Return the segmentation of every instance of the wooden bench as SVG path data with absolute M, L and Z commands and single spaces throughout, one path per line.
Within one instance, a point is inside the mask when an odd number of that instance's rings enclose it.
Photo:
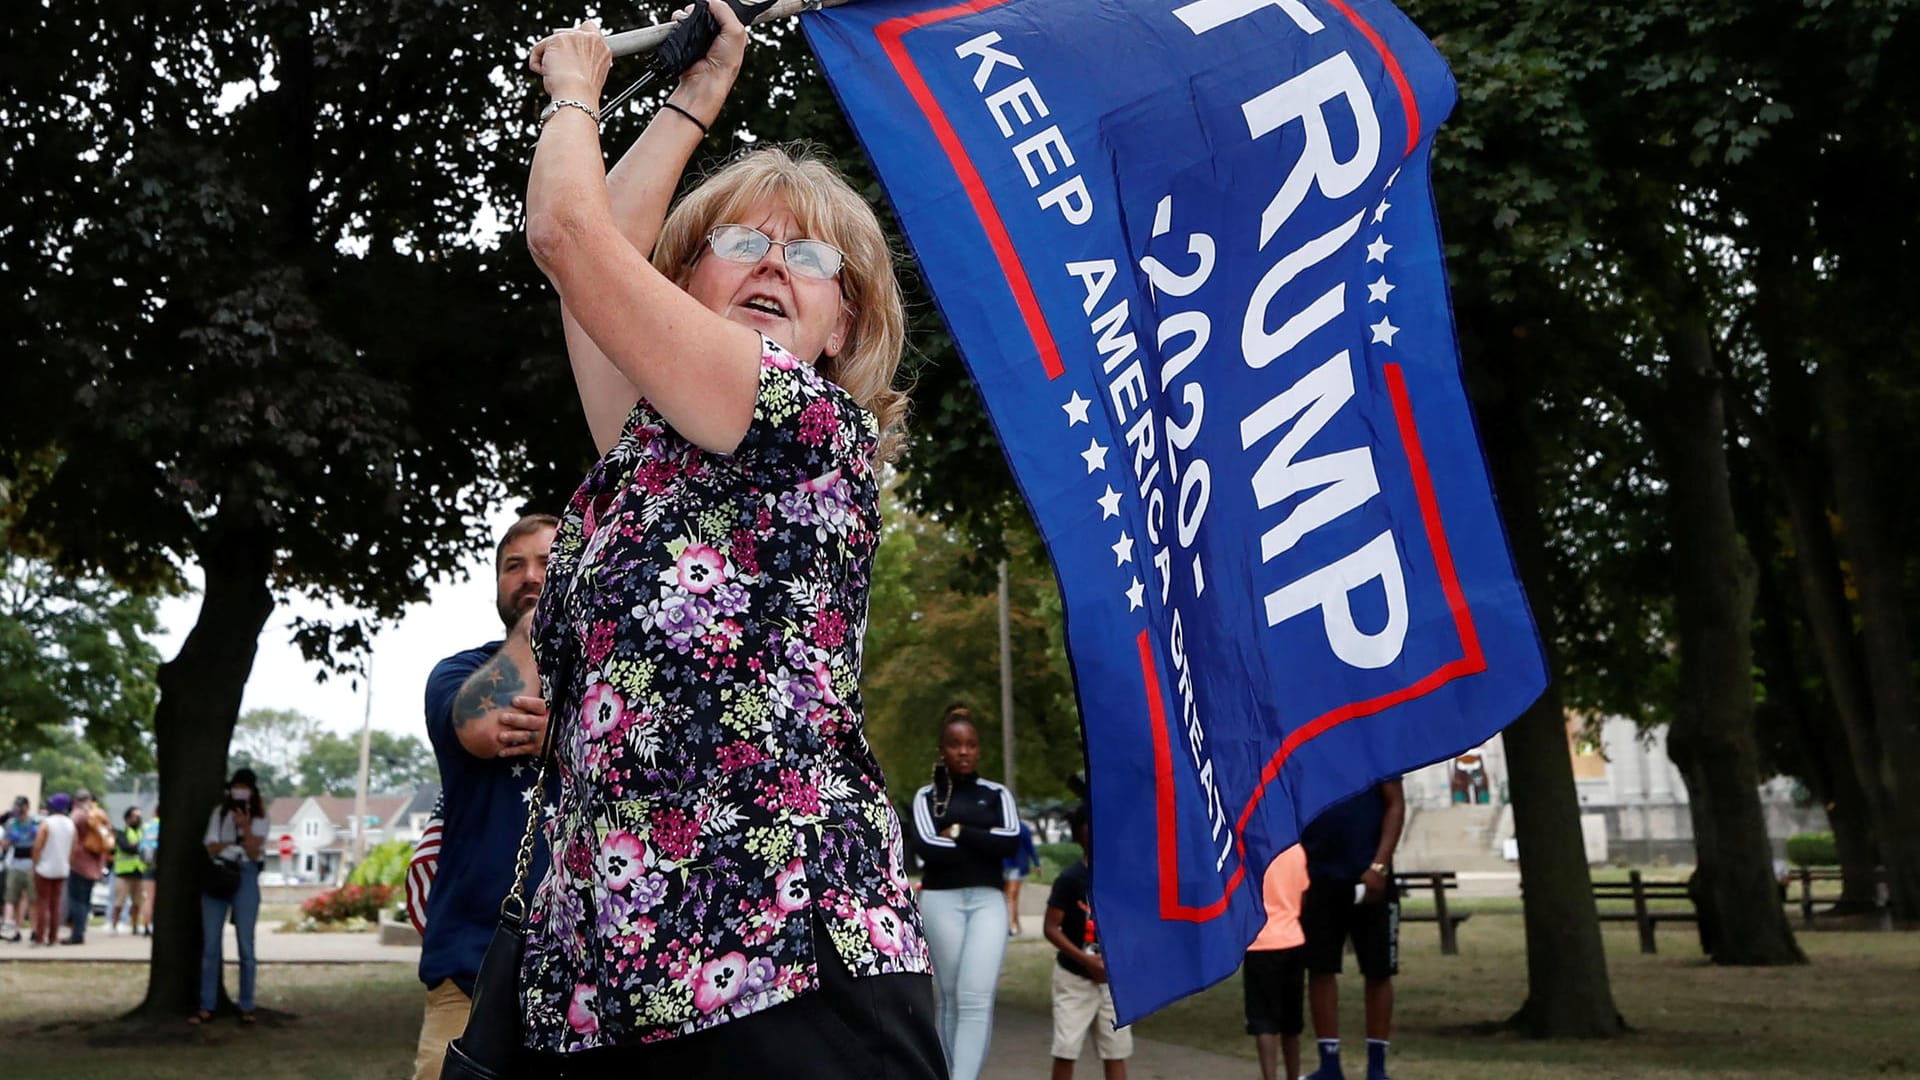
M 1838 883 L 1845 879 L 1840 867 L 1802 867 L 1791 871 L 1787 881 L 1799 881 L 1799 903 L 1804 925 L 1808 930 L 1815 927 L 1815 906 L 1814 883 Z M 1884 928 L 1891 928 L 1886 890 L 1887 876 L 1884 868 L 1876 868 L 1873 875 L 1876 896 L 1875 903 L 1880 912 Z M 1836 898 L 1821 898 L 1830 901 Z M 1783 882 L 1783 892 L 1787 882 Z
M 1654 955 L 1657 951 L 1655 932 L 1657 924 L 1664 921 L 1697 922 L 1697 915 L 1692 906 L 1692 897 L 1685 882 L 1650 882 L 1645 880 L 1639 870 L 1630 871 L 1628 882 L 1593 882 L 1591 891 L 1597 906 L 1600 901 L 1631 901 L 1632 910 L 1627 912 L 1598 910 L 1598 918 L 1602 921 L 1622 921 L 1635 923 L 1639 933 L 1641 953 Z M 1687 901 L 1687 911 L 1654 911 L 1649 908 L 1653 902 Z
M 1425 871 L 1420 872 L 1398 872 L 1394 874 L 1394 884 L 1399 896 L 1404 899 L 1414 888 L 1427 889 L 1432 893 L 1434 908 L 1432 913 L 1407 914 L 1403 907 L 1401 922 L 1437 922 L 1443 955 L 1458 955 L 1457 934 L 1458 926 L 1473 917 L 1471 912 L 1449 912 L 1447 892 L 1458 888 L 1455 871 Z

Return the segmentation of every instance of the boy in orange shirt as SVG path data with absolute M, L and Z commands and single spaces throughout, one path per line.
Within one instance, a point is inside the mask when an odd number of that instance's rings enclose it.
M 1280 853 L 1267 868 L 1263 878 L 1263 894 L 1267 923 L 1248 949 L 1242 970 L 1247 1032 L 1255 1038 L 1262 1080 L 1298 1080 L 1300 1068 L 1300 1037 L 1304 1028 L 1302 1003 L 1304 986 L 1303 948 L 1305 940 L 1299 920 L 1301 899 L 1309 882 L 1304 850 L 1297 844 Z M 1275 1069 L 1283 1057 L 1285 1074 L 1278 1077 Z

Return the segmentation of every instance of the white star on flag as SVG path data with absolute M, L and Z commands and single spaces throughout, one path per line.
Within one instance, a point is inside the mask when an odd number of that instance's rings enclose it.
M 521 776 L 525 767 L 523 763 L 516 763 L 511 766 L 511 775 L 516 778 Z
M 523 790 L 522 798 L 524 803 L 531 805 L 539 795 L 539 791 L 537 786 L 529 786 Z
M 1130 535 L 1123 531 L 1120 535 L 1120 539 L 1110 547 L 1116 555 L 1116 566 L 1124 565 L 1131 560 L 1134 543 Z
M 1068 402 L 1061 406 L 1069 418 L 1069 427 L 1079 424 L 1088 423 L 1088 410 L 1092 402 L 1081 397 L 1075 389 Z
M 1105 486 L 1105 494 L 1096 500 L 1102 510 L 1102 521 L 1118 516 L 1121 494 L 1113 489 L 1110 484 Z
M 1366 261 L 1371 262 L 1376 261 L 1383 262 L 1388 251 L 1392 249 L 1393 245 L 1389 244 L 1384 240 L 1384 236 L 1378 236 L 1371 244 L 1367 245 L 1367 253 Z
M 1368 284 L 1369 302 L 1377 302 L 1386 303 L 1389 294 L 1397 287 L 1392 284 L 1382 275 L 1375 282 Z
M 1098 443 L 1096 439 L 1090 439 L 1089 448 L 1080 454 L 1087 463 L 1088 474 L 1105 469 L 1104 459 L 1108 449 Z
M 1391 208 L 1391 204 L 1384 201 L 1376 208 L 1371 222 L 1378 224 L 1382 222 L 1385 214 Z
M 1144 585 L 1136 575 L 1132 580 L 1131 585 L 1125 592 L 1129 601 L 1129 611 L 1136 610 L 1143 606 Z
M 1372 343 L 1383 343 L 1389 346 L 1393 345 L 1393 338 L 1402 329 L 1392 324 L 1389 319 L 1383 317 L 1380 323 L 1370 325 L 1372 333 Z

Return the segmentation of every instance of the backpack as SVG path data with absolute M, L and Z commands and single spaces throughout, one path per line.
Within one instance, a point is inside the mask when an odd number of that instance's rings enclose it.
M 77 822 L 80 846 L 87 852 L 97 856 L 108 856 L 115 852 L 115 844 L 111 829 L 104 821 L 105 815 L 96 810 L 88 814 L 84 822 Z

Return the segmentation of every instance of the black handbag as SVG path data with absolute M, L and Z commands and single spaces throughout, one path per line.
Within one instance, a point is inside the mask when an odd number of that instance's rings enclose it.
M 243 879 L 242 863 L 234 860 L 209 856 L 204 866 L 202 878 L 202 890 L 206 895 L 219 900 L 227 900 L 233 898 L 239 890 Z
M 529 801 L 528 816 L 518 852 L 514 882 L 501 907 L 500 918 L 476 976 L 468 1020 L 463 1033 L 448 1043 L 441 1070 L 442 1080 L 503 1080 L 526 1073 L 522 1010 L 519 1000 L 519 970 L 525 946 L 524 929 L 526 914 L 525 890 L 545 798 L 547 776 L 555 743 L 554 730 L 550 724 L 535 787 L 540 796 Z
M 203 863 L 201 875 L 201 886 L 204 894 L 218 900 L 228 900 L 233 898 L 239 890 L 243 879 L 242 861 L 207 854 Z M 224 809 L 221 816 L 226 817 Z

